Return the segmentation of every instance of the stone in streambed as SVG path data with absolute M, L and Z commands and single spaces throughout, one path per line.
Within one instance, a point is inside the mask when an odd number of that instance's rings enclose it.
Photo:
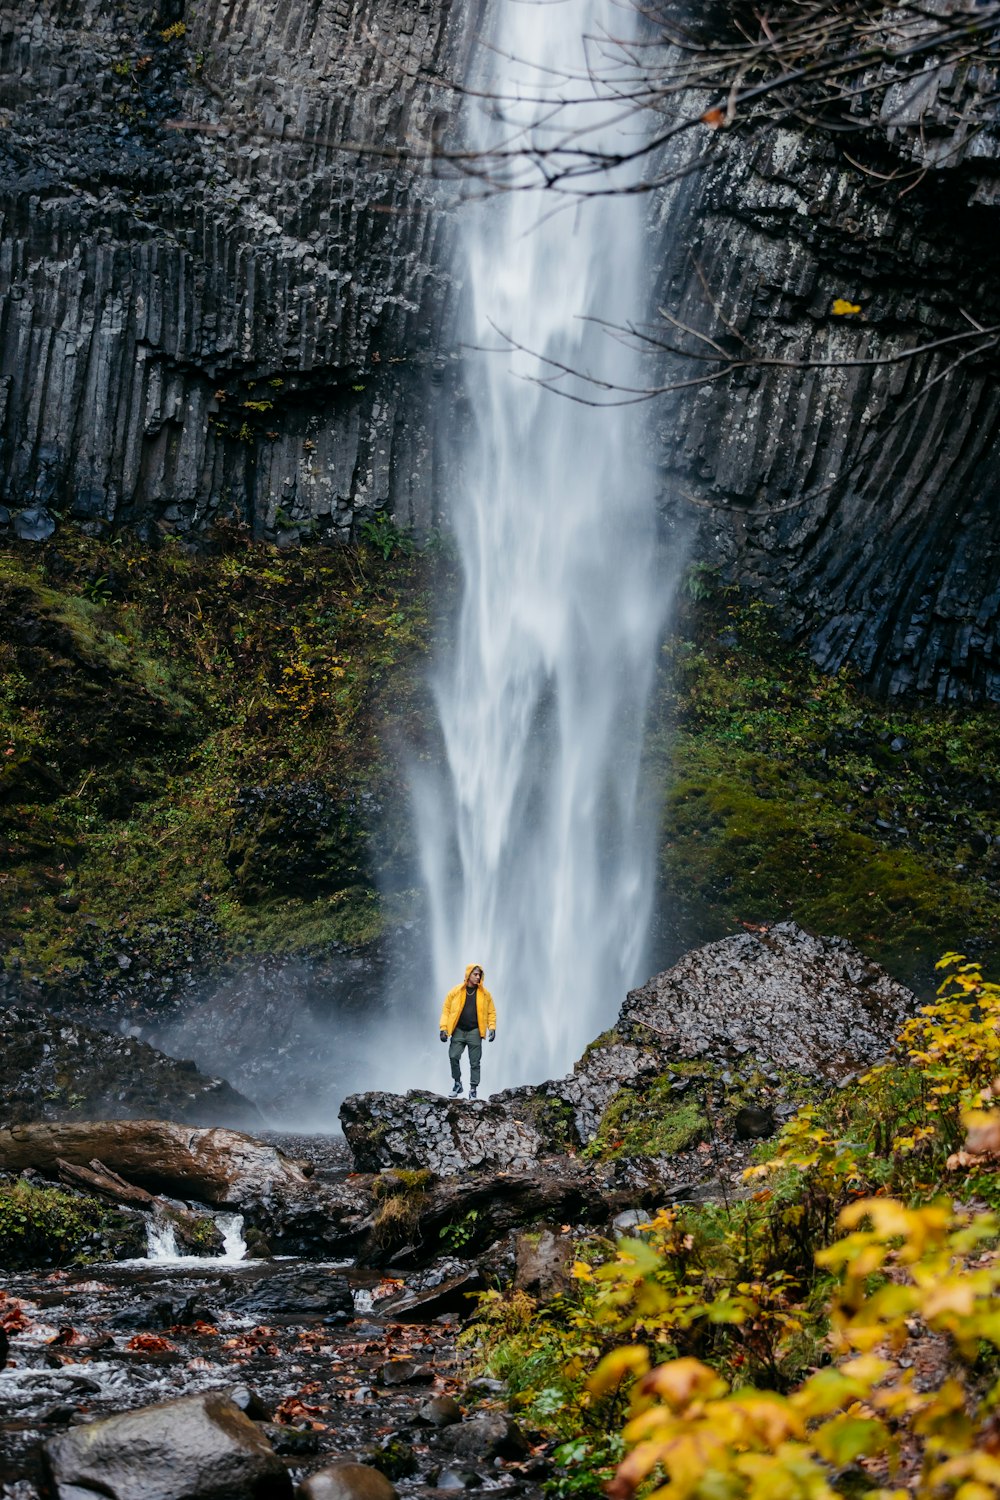
M 443 1433 L 441 1440 L 455 1455 L 470 1459 L 484 1461 L 496 1458 L 516 1460 L 524 1458 L 530 1449 L 518 1425 L 501 1412 L 482 1412 Z
M 380 1368 L 379 1377 L 381 1384 L 391 1387 L 417 1383 L 430 1383 L 434 1377 L 434 1371 L 431 1365 L 424 1363 L 419 1364 L 411 1360 L 399 1358 L 386 1361 Z
M 396 1500 L 397 1491 L 387 1478 L 373 1467 L 357 1463 L 345 1462 L 330 1465 L 309 1476 L 296 1490 L 296 1500 Z
M 222 1392 L 208 1392 L 98 1420 L 51 1439 L 44 1450 L 47 1472 L 57 1500 L 209 1500 L 287 1500 L 292 1491 L 288 1471 L 258 1427 Z
M 260 1280 L 250 1289 L 227 1304 L 233 1311 L 249 1313 L 253 1315 L 300 1314 L 320 1315 L 345 1321 L 354 1315 L 353 1295 L 345 1278 L 322 1270 L 293 1270 L 276 1274 Z
M 463 1413 L 457 1401 L 451 1396 L 444 1395 L 431 1398 L 420 1407 L 415 1417 L 415 1425 L 429 1426 L 441 1428 L 453 1425 L 461 1421 Z
M 428 1290 L 411 1293 L 380 1303 L 379 1313 L 394 1322 L 411 1323 L 431 1322 L 443 1313 L 452 1312 L 468 1315 L 475 1309 L 471 1297 L 484 1288 L 483 1278 L 477 1270 L 447 1280 Z

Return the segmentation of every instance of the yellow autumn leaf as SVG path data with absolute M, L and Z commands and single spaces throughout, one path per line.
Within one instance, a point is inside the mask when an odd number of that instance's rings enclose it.
M 616 1387 L 627 1376 L 645 1375 L 650 1368 L 649 1353 L 643 1345 L 627 1345 L 613 1350 L 602 1359 L 587 1382 L 587 1389 L 591 1394 L 599 1396 Z
M 709 1398 L 719 1396 L 725 1392 L 726 1384 L 706 1365 L 694 1358 L 686 1357 L 658 1366 L 645 1376 L 642 1383 L 642 1394 L 656 1394 L 676 1411 L 680 1411 L 696 1398 Z
M 854 315 L 861 312 L 861 305 L 853 303 L 843 298 L 838 297 L 833 301 L 831 310 L 833 315 L 838 316 Z

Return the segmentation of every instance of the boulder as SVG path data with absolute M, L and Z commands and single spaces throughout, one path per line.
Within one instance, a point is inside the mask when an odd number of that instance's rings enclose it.
M 472 1460 L 488 1461 L 497 1458 L 512 1460 L 523 1459 L 529 1451 L 528 1444 L 517 1424 L 502 1412 L 482 1412 L 467 1419 L 444 1433 L 440 1441 L 456 1455 Z
M 651 1039 L 670 1056 L 727 1058 L 750 1052 L 777 1065 L 831 1082 L 883 1056 L 917 1003 L 912 993 L 843 939 L 812 936 L 792 922 L 782 922 L 759 934 L 743 934 L 701 947 L 627 996 L 616 1029 L 629 1040 Z
M 415 1420 L 416 1425 L 440 1428 L 454 1425 L 462 1420 L 462 1409 L 453 1396 L 441 1395 L 431 1398 L 418 1409 Z
M 287 1469 L 258 1428 L 224 1392 L 207 1392 L 95 1421 L 73 1429 L 50 1440 L 45 1449 L 45 1466 L 57 1500 L 220 1500 L 286 1500 L 292 1493 Z
M 396 1500 L 397 1491 L 387 1478 L 376 1469 L 370 1466 L 351 1462 L 341 1462 L 324 1467 L 308 1477 L 296 1490 L 296 1500 Z

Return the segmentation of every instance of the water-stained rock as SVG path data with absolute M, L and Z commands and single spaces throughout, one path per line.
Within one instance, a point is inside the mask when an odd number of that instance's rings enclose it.
M 240 1500 L 282 1500 L 292 1495 L 288 1471 L 256 1424 L 240 1410 L 225 1392 L 208 1392 L 102 1419 L 76 1428 L 49 1441 L 44 1452 L 47 1469 L 57 1500 Z

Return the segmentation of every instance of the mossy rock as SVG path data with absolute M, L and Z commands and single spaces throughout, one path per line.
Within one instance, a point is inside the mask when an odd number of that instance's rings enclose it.
M 590 1159 L 607 1160 L 622 1156 L 673 1156 L 698 1144 L 708 1137 L 710 1126 L 705 1110 L 693 1092 L 676 1093 L 673 1075 L 667 1074 L 644 1085 L 642 1090 L 622 1088 L 605 1111 L 595 1135 L 582 1154 Z
M 27 1269 L 95 1261 L 119 1260 L 146 1254 L 146 1232 L 142 1217 L 111 1209 L 95 1199 L 20 1180 L 0 1184 L 0 1264 L 10 1270 Z
M 225 860 L 243 900 L 254 902 L 276 895 L 314 896 L 356 885 L 364 878 L 367 841 L 350 798 L 336 799 L 317 781 L 243 788 L 238 795 Z

